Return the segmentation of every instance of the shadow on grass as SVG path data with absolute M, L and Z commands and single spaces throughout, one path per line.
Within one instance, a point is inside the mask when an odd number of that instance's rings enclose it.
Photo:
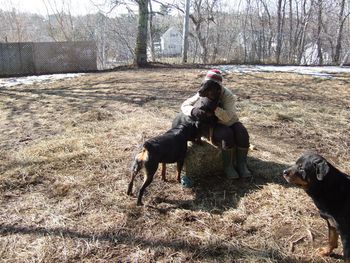
M 31 108 L 34 103 L 45 109 L 48 105 L 59 107 L 55 110 L 59 110 L 61 101 L 56 104 L 55 98 L 65 100 L 65 107 L 70 107 L 73 112 L 76 111 L 84 112 L 95 107 L 99 107 L 104 103 L 113 103 L 117 102 L 130 104 L 132 106 L 143 106 L 147 103 L 152 102 L 155 100 L 178 106 L 187 97 L 191 96 L 193 91 L 186 91 L 173 89 L 170 87 L 162 85 L 163 82 L 159 83 L 158 86 L 151 85 L 155 82 L 150 83 L 144 82 L 144 87 L 138 87 L 136 91 L 132 89 L 125 89 L 123 86 L 111 87 L 107 90 L 103 90 L 97 86 L 89 85 L 77 90 L 76 86 L 70 87 L 66 86 L 42 88 L 43 87 L 25 88 L 17 87 L 4 89 L 0 90 L 0 97 L 12 99 L 4 103 L 9 110 L 7 117 L 8 120 L 14 120 L 22 115 L 30 115 L 35 116 L 38 114 Z
M 195 194 L 195 200 L 178 200 L 165 198 L 161 198 L 156 201 L 174 205 L 170 209 L 179 208 L 191 210 L 196 210 L 207 211 L 213 213 L 220 214 L 232 208 L 236 208 L 241 198 L 245 196 L 248 193 L 261 189 L 262 186 L 271 183 L 280 184 L 286 187 L 294 187 L 289 185 L 282 176 L 282 171 L 290 165 L 272 162 L 268 162 L 252 157 L 248 157 L 248 165 L 253 174 L 253 178 L 241 178 L 236 180 L 228 179 L 222 174 L 216 174 L 212 176 L 208 176 L 194 179 L 195 185 L 192 189 Z
M 168 240 L 143 238 L 125 230 L 118 230 L 99 233 L 87 232 L 81 232 L 64 228 L 52 228 L 28 226 L 23 226 L 0 224 L 0 235 L 5 236 L 17 234 L 43 236 L 55 236 L 61 238 L 81 239 L 90 242 L 100 241 L 101 242 L 107 242 L 114 246 L 119 244 L 132 245 L 138 244 L 137 245 L 142 248 L 150 248 L 154 249 L 161 248 L 169 248 L 174 250 L 192 254 L 192 258 L 197 260 L 206 259 L 219 260 L 224 257 L 224 258 L 231 257 L 233 261 L 235 258 L 248 256 L 250 257 L 269 258 L 273 258 L 279 262 L 297 263 L 310 262 L 304 260 L 287 257 L 282 255 L 280 252 L 273 249 L 257 250 L 247 247 L 243 247 L 221 244 L 213 244 L 203 245 L 193 244 L 187 241 L 188 240 L 177 239 L 169 241 Z

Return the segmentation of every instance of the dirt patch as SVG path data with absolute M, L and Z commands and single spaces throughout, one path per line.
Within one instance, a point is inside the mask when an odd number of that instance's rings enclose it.
M 144 139 L 160 134 L 168 129 L 183 100 L 194 94 L 202 80 L 204 69 L 153 68 L 88 74 L 76 78 L 47 83 L 0 88 L 0 154 L 1 168 L 0 187 L 1 191 L 0 226 L 0 257 L 6 262 L 38 261 L 43 262 L 243 262 L 343 262 L 336 257 L 320 258 L 314 250 L 326 241 L 326 224 L 320 218 L 314 205 L 302 190 L 286 185 L 280 172 L 306 150 L 316 150 L 345 172 L 350 173 L 350 113 L 349 76 L 340 74 L 331 79 L 322 79 L 290 73 L 232 73 L 225 76 L 224 84 L 236 94 L 238 99 L 237 109 L 241 120 L 248 128 L 254 149 L 249 154 L 248 164 L 254 175 L 251 181 L 229 181 L 221 175 L 198 179 L 198 183 L 193 189 L 185 189 L 176 183 L 174 165 L 169 168 L 169 182 L 163 184 L 157 176 L 144 197 L 145 207 L 135 207 L 136 200 L 125 195 L 132 157 Z M 335 252 L 341 254 L 341 246 Z M 137 180 L 138 188 L 142 180 Z

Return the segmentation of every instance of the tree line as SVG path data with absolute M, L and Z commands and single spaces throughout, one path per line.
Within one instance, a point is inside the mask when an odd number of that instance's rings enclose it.
M 306 64 L 329 65 L 341 65 L 346 62 L 350 52 L 350 0 L 246 0 L 232 1 L 229 6 L 225 0 L 190 0 L 188 48 L 188 63 L 213 63 L 290 64 L 297 65 Z M 122 5 L 129 7 L 133 5 L 139 9 L 135 12 L 131 7 L 126 14 L 103 12 L 81 16 L 73 16 L 67 8 L 51 10 L 52 14 L 47 16 L 21 13 L 15 9 L 11 11 L 0 11 L 0 41 L 5 42 L 46 41 L 64 41 L 95 40 L 97 45 L 99 62 L 104 67 L 111 63 L 126 63 L 131 61 L 140 66 L 146 65 L 150 61 L 160 61 L 164 59 L 157 51 L 154 44 L 159 42 L 162 35 L 169 27 L 174 26 L 182 33 L 185 10 L 185 0 L 162 1 L 154 0 L 129 0 L 128 2 L 120 0 L 109 1 L 110 10 L 116 10 Z

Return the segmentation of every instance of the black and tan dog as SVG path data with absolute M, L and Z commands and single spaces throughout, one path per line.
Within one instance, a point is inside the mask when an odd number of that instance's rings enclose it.
M 197 127 L 197 138 L 193 138 L 195 142 L 200 143 L 201 141 L 201 137 L 203 136 L 211 142 L 213 134 L 213 129 L 217 123 L 218 119 L 215 115 L 214 110 L 217 106 L 217 102 L 211 100 L 205 97 L 201 97 L 194 105 L 194 107 L 197 107 L 206 112 L 206 116 L 200 120 L 193 118 L 195 117 L 187 116 L 181 112 L 175 117 L 172 123 L 173 128 L 179 125 L 191 125 Z
M 139 191 L 137 205 L 142 205 L 142 197 L 147 186 L 151 183 L 160 163 L 162 163 L 161 177 L 163 181 L 166 181 L 166 163 L 177 163 L 177 181 L 180 182 L 180 176 L 187 150 L 187 141 L 200 141 L 201 136 L 211 138 L 210 125 L 217 121 L 213 111 L 214 106 L 213 102 L 205 98 L 201 98 L 196 106 L 199 107 L 206 112 L 206 117 L 201 120 L 194 120 L 187 116 L 181 113 L 174 120 L 172 124 L 172 129 L 168 130 L 165 134 L 150 139 L 145 142 L 141 151 L 136 155 L 132 166 L 131 179 L 128 187 L 127 194 L 132 195 L 133 182 L 140 169 L 145 168 L 145 173 L 144 182 Z
M 145 168 L 144 182 L 139 191 L 137 202 L 137 205 L 142 205 L 142 197 L 147 186 L 151 183 L 160 163 L 162 163 L 162 167 L 161 176 L 163 181 L 166 181 L 166 163 L 177 163 L 177 181 L 180 182 L 180 176 L 187 150 L 187 141 L 194 140 L 197 136 L 197 130 L 196 126 L 191 124 L 185 125 L 181 124 L 169 130 L 165 133 L 159 136 L 150 139 L 145 142 L 141 151 L 135 156 L 132 168 L 131 180 L 128 186 L 127 194 L 132 195 L 133 182 L 135 177 L 142 168 Z
M 198 91 L 198 92 L 201 97 L 205 97 L 209 99 L 214 102 L 216 102 L 219 100 L 222 90 L 222 86 L 218 83 L 212 80 L 208 80 L 203 83 Z
M 296 164 L 283 171 L 284 178 L 289 182 L 303 188 L 306 192 L 313 200 L 320 212 L 321 217 L 327 221 L 329 237 L 327 246 L 319 249 L 321 256 L 327 256 L 331 254 L 334 248 L 338 247 L 338 237 L 340 233 L 343 249 L 344 259 L 346 263 L 350 263 L 350 177 L 337 169 L 328 162 L 320 155 L 313 153 L 304 153 L 296 162 Z

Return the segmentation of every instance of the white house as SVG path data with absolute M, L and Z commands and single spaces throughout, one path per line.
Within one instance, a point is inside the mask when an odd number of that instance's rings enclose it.
M 161 51 L 163 55 L 169 56 L 173 56 L 180 55 L 182 51 L 182 36 L 180 31 L 175 27 L 170 27 L 161 37 Z

